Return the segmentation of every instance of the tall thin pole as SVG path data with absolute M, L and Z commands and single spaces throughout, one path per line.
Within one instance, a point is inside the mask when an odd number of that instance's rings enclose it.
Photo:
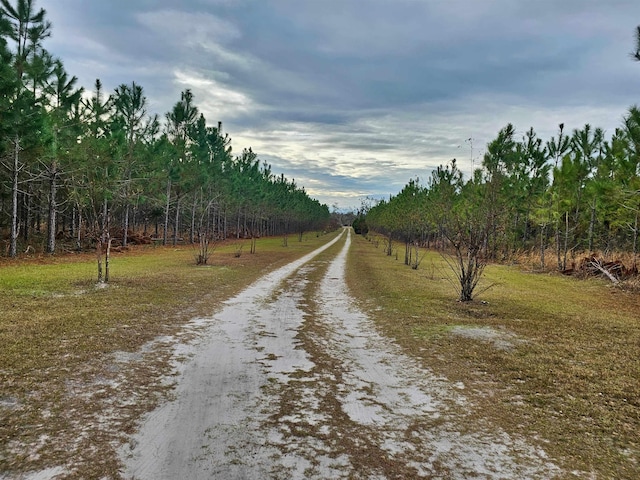
M 470 178 L 473 179 L 474 173 L 474 166 L 473 147 L 473 139 L 474 138 L 470 137 L 464 141 L 468 142 L 470 146 L 470 157 L 471 169 L 471 173 Z

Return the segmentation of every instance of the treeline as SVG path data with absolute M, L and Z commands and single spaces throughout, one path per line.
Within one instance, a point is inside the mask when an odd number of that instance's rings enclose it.
M 43 44 L 52 31 L 43 9 L 35 9 L 33 0 L 17 0 L 15 6 L 3 0 L 0 9 L 0 228 L 5 243 L 4 254 L 14 256 L 25 249 L 38 248 L 53 254 L 61 237 L 79 249 L 92 244 L 104 249 L 116 239 L 123 245 L 140 239 L 154 237 L 164 244 L 198 240 L 285 234 L 323 227 L 330 218 L 328 207 L 311 198 L 295 182 L 273 174 L 269 165 L 262 163 L 250 148 L 237 155 L 232 154 L 231 138 L 222 131 L 222 125 L 210 126 L 196 105 L 192 93 L 186 89 L 173 108 L 161 118 L 148 112 L 148 101 L 141 86 L 135 83 L 119 85 L 112 93 L 105 92 L 100 81 L 96 81 L 91 93 L 77 86 L 77 78 L 66 71 L 62 63 L 44 48 Z
M 436 167 L 424 186 L 417 180 L 411 180 L 399 194 L 362 211 L 354 223 L 354 228 L 364 233 L 370 228 L 387 236 L 387 254 L 392 252 L 392 241 L 399 240 L 405 243 L 405 262 L 417 268 L 420 260 L 416 246 L 452 248 L 455 254 L 450 264 L 460 282 L 460 300 L 470 300 L 487 260 L 508 260 L 519 252 L 536 252 L 542 269 L 553 263 L 558 270 L 566 272 L 574 268 L 577 254 L 588 252 L 587 265 L 614 280 L 614 276 L 593 253 L 631 253 L 631 262 L 626 267 L 615 261 L 614 268 L 626 270 L 625 274 L 637 274 L 638 241 L 640 204 L 640 109 L 634 105 L 627 113 L 621 126 L 607 140 L 603 131 L 588 124 L 567 134 L 560 123 L 557 135 L 545 142 L 530 128 L 524 135 L 518 136 L 510 123 L 488 145 L 481 165 L 466 182 L 454 159 L 449 165 Z M 640 25 L 636 30 L 636 45 L 631 57 L 640 62 Z
M 450 164 L 436 168 L 424 185 L 412 179 L 401 192 L 369 209 L 356 223 L 359 229 L 369 228 L 387 235 L 389 254 L 392 240 L 405 242 L 405 263 L 417 262 L 417 257 L 411 258 L 411 245 L 455 247 L 462 257 L 478 256 L 484 259 L 506 260 L 521 251 L 535 252 L 542 267 L 553 265 L 559 270 L 567 270 L 578 252 L 631 252 L 633 260 L 630 268 L 637 273 L 638 237 L 640 201 L 640 110 L 634 106 L 627 114 L 622 125 L 607 140 L 602 130 L 587 125 L 568 134 L 560 124 L 557 135 L 545 142 L 537 136 L 532 128 L 520 137 L 512 125 L 506 125 L 488 145 L 480 168 L 473 171 L 473 178 L 465 180 L 454 159 Z

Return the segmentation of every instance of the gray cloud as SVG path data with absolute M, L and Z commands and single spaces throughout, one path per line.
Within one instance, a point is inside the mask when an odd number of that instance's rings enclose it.
M 555 0 L 520 1 L 406 0 L 330 0 L 301 2 L 297 0 L 186 0 L 86 2 L 81 0 L 59 0 L 43 4 L 55 26 L 49 48 L 87 88 L 100 76 L 108 90 L 133 80 L 143 85 L 154 110 L 161 115 L 176 102 L 182 89 L 192 88 L 199 106 L 212 124 L 221 119 L 234 140 L 234 152 L 249 146 L 323 201 L 356 206 L 363 194 L 382 195 L 397 192 L 412 176 L 426 177 L 435 166 L 457 156 L 463 170 L 469 172 L 472 156 L 479 163 L 484 146 L 509 121 L 522 132 L 533 126 L 544 140 L 554 134 L 559 122 L 576 129 L 587 122 L 613 132 L 628 107 L 637 101 L 640 66 L 629 59 L 635 26 L 640 22 L 640 5 L 637 1 Z M 473 153 L 466 138 L 473 137 Z

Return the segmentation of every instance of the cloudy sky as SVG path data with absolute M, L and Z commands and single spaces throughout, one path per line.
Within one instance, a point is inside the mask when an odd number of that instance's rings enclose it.
M 434 167 L 456 157 L 465 174 L 480 163 L 485 146 L 506 123 L 513 123 L 520 135 L 531 126 L 546 142 L 563 122 L 568 129 L 580 128 L 587 122 L 612 134 L 629 107 L 640 102 L 640 63 L 631 61 L 635 28 L 640 22 L 640 0 L 87 0 L 40 0 L 37 5 L 46 9 L 54 31 L 46 46 L 88 90 L 99 77 L 107 90 L 134 81 L 144 87 L 153 112 L 163 116 L 179 99 L 181 90 L 192 89 L 197 105 L 212 126 L 221 121 L 232 138 L 235 153 L 250 146 L 278 172 L 304 186 L 310 195 L 331 206 L 358 207 L 365 196 L 377 197 L 396 193 L 412 178 L 426 179 Z

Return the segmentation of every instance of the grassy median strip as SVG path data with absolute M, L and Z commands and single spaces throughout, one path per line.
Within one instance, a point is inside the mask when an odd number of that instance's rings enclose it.
M 349 258 L 347 278 L 351 290 L 384 333 L 394 338 L 405 350 L 423 361 L 426 366 L 456 382 L 464 382 L 466 393 L 474 398 L 478 416 L 484 416 L 510 434 L 520 435 L 541 446 L 568 471 L 581 471 L 599 478 L 640 478 L 640 296 L 611 286 L 598 280 L 583 281 L 556 275 L 527 273 L 516 267 L 491 265 L 486 268 L 484 286 L 492 286 L 472 303 L 459 303 L 448 278 L 452 274 L 438 253 L 428 252 L 418 270 L 412 270 L 361 236 L 355 236 Z
M 61 466 L 70 478 L 117 478 L 118 465 L 115 450 L 126 434 L 133 430 L 140 415 L 156 405 L 159 397 L 166 394 L 168 385 L 164 376 L 169 371 L 170 351 L 162 348 L 164 336 L 180 334 L 181 327 L 194 317 L 211 315 L 222 302 L 263 274 L 307 253 L 332 238 L 333 234 L 319 236 L 310 232 L 301 243 L 291 237 L 285 249 L 280 238 L 258 239 L 256 254 L 248 254 L 248 239 L 245 252 L 238 256 L 241 241 L 222 244 L 215 250 L 207 266 L 196 266 L 197 249 L 190 246 L 168 247 L 140 247 L 112 256 L 111 281 L 102 289 L 96 285 L 96 263 L 93 254 L 0 262 L 0 419 L 0 474 L 25 472 Z

